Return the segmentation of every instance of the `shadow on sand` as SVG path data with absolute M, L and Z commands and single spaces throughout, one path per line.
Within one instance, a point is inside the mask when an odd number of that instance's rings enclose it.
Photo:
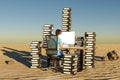
M 32 66 L 31 65 L 31 57 L 32 59 L 30 52 L 18 50 L 12 48 L 6 47 L 2 47 L 4 48 L 0 51 L 3 51 L 3 54 L 11 58 L 12 58 L 21 63 L 28 67 Z M 48 67 L 49 63 L 48 65 L 49 61 L 48 57 L 44 55 L 40 55 L 41 63 L 41 67 L 46 68 L 44 67 Z
M 12 48 L 4 47 L 3 48 L 1 51 L 3 51 L 3 54 L 11 58 L 12 58 L 21 63 L 28 67 L 32 66 L 31 65 L 30 61 L 31 59 L 30 55 L 31 57 L 30 52 L 17 50 Z

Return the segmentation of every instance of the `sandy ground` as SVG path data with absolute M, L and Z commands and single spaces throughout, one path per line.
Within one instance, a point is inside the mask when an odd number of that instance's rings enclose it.
M 0 80 L 120 80 L 120 60 L 114 61 L 95 61 L 95 68 L 93 69 L 87 69 L 77 73 L 77 74 L 73 76 L 74 75 L 70 75 L 59 73 L 55 73 L 50 70 L 44 71 L 43 71 L 39 69 L 31 69 L 28 67 L 30 64 L 29 57 L 30 57 L 29 53 L 30 54 L 29 44 L 0 44 L 0 76 Z M 120 44 L 97 44 L 96 47 L 96 56 L 105 56 L 108 51 L 115 50 L 119 53 L 120 49 Z M 5 61 L 7 60 L 12 60 L 15 62 L 12 64 L 6 64 Z

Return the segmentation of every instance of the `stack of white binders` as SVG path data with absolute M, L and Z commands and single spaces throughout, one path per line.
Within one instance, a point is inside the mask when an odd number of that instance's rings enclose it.
M 77 64 L 78 58 L 76 54 L 67 54 L 64 56 L 63 63 L 63 73 L 68 74 L 73 74 L 73 75 L 77 73 Z
M 71 8 L 63 8 L 62 15 L 62 31 L 64 32 L 72 30 L 71 29 Z
M 41 46 L 40 48 L 41 41 L 32 41 L 30 45 L 32 58 L 31 60 L 32 66 L 31 64 L 31 68 L 36 68 L 40 67 L 40 60 L 41 50 Z
M 48 38 L 46 37 L 50 37 L 53 33 L 53 25 L 51 24 L 45 24 L 43 27 L 43 41 L 42 46 L 43 48 L 47 48 L 47 40 Z
M 94 68 L 94 60 L 95 50 L 95 46 L 96 36 L 95 32 L 85 32 L 85 45 L 87 49 L 88 50 L 85 50 L 84 63 L 85 68 L 89 67 L 90 68 Z

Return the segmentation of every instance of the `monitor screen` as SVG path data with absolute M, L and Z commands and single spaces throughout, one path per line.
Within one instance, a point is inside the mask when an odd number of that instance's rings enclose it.
M 62 39 L 63 44 L 75 44 L 75 32 L 73 31 L 71 32 L 62 32 L 62 34 L 60 35 L 61 41 Z

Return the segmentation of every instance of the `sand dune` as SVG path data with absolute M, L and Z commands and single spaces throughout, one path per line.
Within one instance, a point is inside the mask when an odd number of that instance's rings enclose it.
M 87 69 L 77 73 L 77 75 L 71 76 L 73 75 L 68 75 L 59 73 L 55 73 L 50 70 L 44 71 L 43 71 L 39 69 L 31 69 L 29 68 L 30 64 L 30 53 L 29 44 L 0 44 L 0 76 L 0 80 L 120 80 L 120 60 L 114 61 L 95 61 L 95 68 L 93 69 Z M 96 47 L 96 56 L 105 56 L 108 51 L 115 50 L 119 53 L 120 51 L 120 44 L 97 44 Z M 7 60 L 11 60 L 15 62 L 12 64 L 6 64 L 5 62 Z M 43 53 L 44 55 L 44 50 Z M 120 57 L 120 54 L 119 55 Z

